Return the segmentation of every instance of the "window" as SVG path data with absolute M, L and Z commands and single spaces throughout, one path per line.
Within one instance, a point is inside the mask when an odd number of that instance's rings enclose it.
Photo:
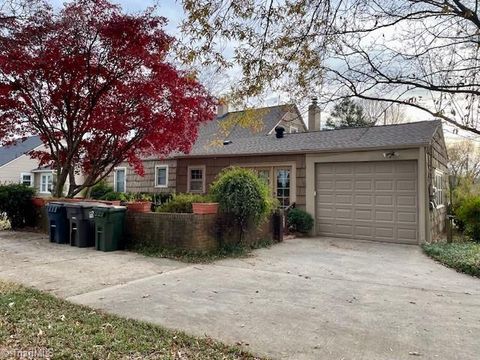
M 298 127 L 292 126 L 291 125 L 289 129 L 290 133 L 298 133 L 299 131 L 298 132 Z
M 32 174 L 30 173 L 21 173 L 20 182 L 22 184 L 28 186 L 32 186 L 33 184 L 32 178 Z
M 290 205 L 290 168 L 276 168 L 276 196 L 280 203 L 280 207 L 284 209 Z
M 284 209 L 288 207 L 291 203 L 293 198 L 291 192 L 295 190 L 292 187 L 291 180 L 291 176 L 292 166 L 273 166 L 269 167 L 255 167 L 249 168 L 257 174 L 259 178 L 266 182 L 269 186 L 275 198 L 279 199 L 280 207 Z
M 114 189 L 116 192 L 120 192 L 125 193 L 126 191 L 126 168 L 116 168 L 114 172 Z
M 444 177 L 442 172 L 437 170 L 435 170 L 434 179 L 434 196 L 435 202 L 437 207 L 444 205 L 444 196 L 443 189 Z
M 205 166 L 199 166 L 197 167 L 189 167 L 188 170 L 188 191 L 191 192 L 197 193 L 201 193 L 205 192 Z
M 252 169 L 256 172 L 258 177 L 262 180 L 268 185 L 271 186 L 270 175 L 271 170 L 268 168 L 259 168 L 257 169 Z
M 168 166 L 166 165 L 156 165 L 155 168 L 155 187 L 158 187 L 163 188 L 168 187 Z
M 45 174 L 41 174 L 40 189 L 40 193 L 51 193 L 53 186 L 53 175 L 50 173 L 43 173 Z

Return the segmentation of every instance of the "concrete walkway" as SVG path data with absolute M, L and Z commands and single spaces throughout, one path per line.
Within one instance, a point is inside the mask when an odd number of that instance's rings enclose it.
M 0 278 L 16 281 L 52 292 L 71 301 L 106 310 L 127 317 L 144 320 L 199 336 L 207 335 L 230 344 L 238 344 L 255 353 L 281 359 L 453 359 L 478 359 L 480 352 L 480 280 L 450 270 L 429 259 L 415 246 L 358 242 L 336 239 L 304 239 L 290 240 L 269 249 L 257 250 L 252 258 L 220 261 L 212 265 L 189 265 L 169 260 L 147 258 L 127 252 L 104 253 L 48 243 L 45 237 L 33 234 L 0 232 Z

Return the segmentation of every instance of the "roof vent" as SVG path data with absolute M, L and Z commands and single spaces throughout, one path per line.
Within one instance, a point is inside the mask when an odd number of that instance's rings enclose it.
M 228 145 L 232 143 L 232 140 L 224 140 L 223 143 L 223 145 Z
M 284 136 L 285 128 L 281 126 L 277 126 L 276 128 L 275 126 L 276 138 L 283 138 Z

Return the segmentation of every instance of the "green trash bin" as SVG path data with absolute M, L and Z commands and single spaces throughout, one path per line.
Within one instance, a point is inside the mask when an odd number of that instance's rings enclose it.
M 107 207 L 94 207 L 95 237 L 95 246 L 97 250 L 104 251 L 112 251 L 124 249 L 124 228 L 126 208 L 121 206 Z

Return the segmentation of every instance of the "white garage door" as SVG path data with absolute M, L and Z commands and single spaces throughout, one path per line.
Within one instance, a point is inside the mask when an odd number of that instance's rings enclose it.
M 417 166 L 416 161 L 385 161 L 383 162 L 326 163 L 316 163 L 316 231 L 317 235 L 367 240 L 407 243 L 418 243 L 417 188 Z

